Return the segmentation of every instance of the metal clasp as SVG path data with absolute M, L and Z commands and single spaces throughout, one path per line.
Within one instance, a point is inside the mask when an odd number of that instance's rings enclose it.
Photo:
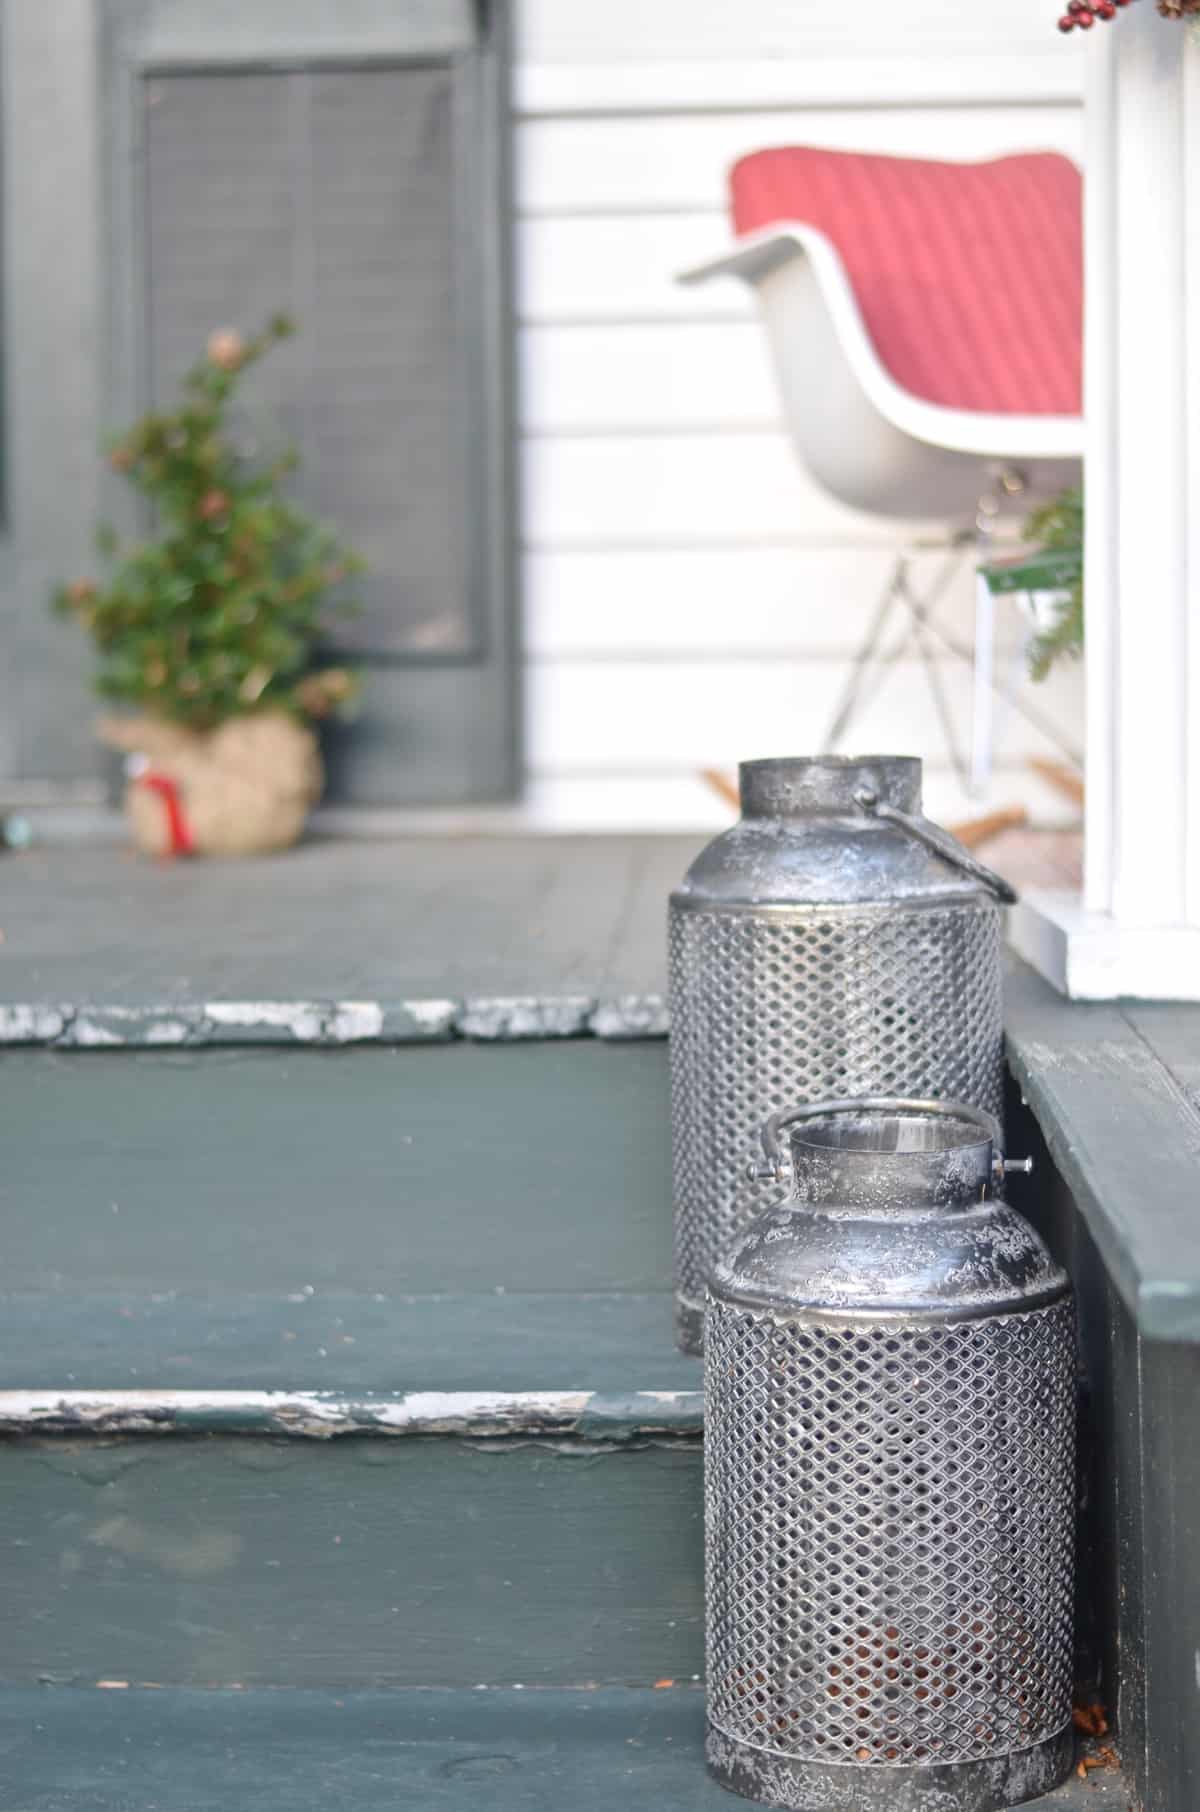
M 997 1151 L 993 1160 L 993 1176 L 997 1185 L 1001 1185 L 1006 1175 L 1015 1173 L 1027 1175 L 1031 1174 L 1034 1168 L 1034 1161 L 1032 1157 L 1017 1159 L 1006 1158 L 1001 1152 Z

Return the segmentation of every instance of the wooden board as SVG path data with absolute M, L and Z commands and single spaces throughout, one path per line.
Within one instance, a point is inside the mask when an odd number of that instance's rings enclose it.
M 703 1766 L 703 1695 L 697 1687 L 677 1681 L 656 1691 L 631 1689 L 404 1693 L 266 1692 L 8 1691 L 0 1696 L 0 1734 L 12 1802 L 37 1812 L 216 1812 L 307 1812 L 311 1806 L 336 1806 L 343 1812 L 556 1812 L 567 1803 L 579 1812 L 629 1812 L 642 1805 L 663 1812 L 729 1812 L 730 1795 L 706 1777 Z M 1099 1774 L 1085 1785 L 1074 1779 L 1039 1804 L 1056 1812 L 1126 1812 L 1129 1790 L 1120 1778 Z
M 684 1393 L 678 1403 L 642 1404 L 640 1419 L 695 1429 L 700 1416 L 701 1362 L 678 1353 L 673 1343 L 672 1298 L 666 1275 L 654 1292 L 564 1288 L 575 1265 L 564 1265 L 556 1286 L 536 1292 L 520 1285 L 424 1292 L 303 1285 L 294 1289 L 294 1237 L 289 1215 L 281 1212 L 259 1229 L 258 1242 L 277 1237 L 279 1284 L 194 1275 L 182 1230 L 175 1228 L 175 1288 L 147 1287 L 123 1240 L 110 1257 L 106 1290 L 81 1277 L 61 1276 L 58 1289 L 31 1288 L 15 1266 L 8 1266 L 0 1305 L 5 1357 L 0 1383 L 0 1435 L 26 1413 L 12 1393 L 81 1389 L 107 1400 L 113 1392 L 235 1392 L 336 1393 L 343 1402 L 364 1406 L 415 1394 L 600 1393 L 609 1403 L 642 1392 Z M 396 1223 L 406 1242 L 416 1242 L 416 1230 L 398 1203 Z M 189 1428 L 204 1427 L 204 1407 L 187 1406 Z M 375 1282 L 395 1286 L 386 1263 Z M 514 1228 L 512 1246 L 521 1247 L 524 1236 Z
M 643 1683 L 698 1675 L 702 1666 L 701 1454 L 699 1441 L 630 1448 L 578 1441 L 343 1438 L 331 1442 L 215 1436 L 101 1439 L 6 1441 L 0 1456 L 0 1585 L 6 1610 L 0 1635 L 0 1674 L 7 1684 L 88 1684 L 107 1679 L 199 1686 L 479 1686 Z
M 519 336 L 523 428 L 530 435 L 604 433 L 755 430 L 780 426 L 781 410 L 764 334 L 757 321 L 742 322 L 540 326 L 527 328 Z
M 967 53 L 987 59 L 997 46 L 984 18 L 968 9 L 946 9 L 940 0 L 919 0 L 900 18 L 886 0 L 867 0 L 850 23 L 843 14 L 796 6 L 789 0 L 744 0 L 733 15 L 722 0 L 658 0 L 649 14 L 640 0 L 611 0 L 601 9 L 584 0 L 520 0 L 516 10 L 517 55 L 521 60 L 572 63 L 725 59 L 734 54 L 815 59 L 844 48 L 851 33 L 874 50 L 904 62 Z M 1005 15 L 1005 43 L 1031 60 L 1052 60 L 1044 38 L 1044 13 L 1037 0 L 1011 0 Z
M 1195 1210 L 1197 1165 L 1200 1161 L 1200 1111 L 1175 1067 L 1181 1063 L 1167 1026 L 1194 1033 L 1194 1008 L 1165 1009 L 1158 1031 L 1146 1036 L 1154 1022 L 1143 1007 L 1067 1002 L 1023 964 L 1013 963 L 1008 976 L 1006 1015 L 1009 1058 L 1017 1080 L 1039 1122 L 1053 1160 L 1076 1201 L 1106 1265 L 1140 1332 L 1151 1340 L 1200 1341 L 1200 1229 Z
M 684 771 L 787 751 L 812 752 L 823 746 L 837 699 L 851 672 L 850 658 L 772 658 L 746 652 L 726 660 L 686 658 L 609 661 L 569 658 L 531 665 L 527 680 L 530 716 L 529 760 L 539 770 L 657 767 Z M 948 763 L 949 754 L 924 663 L 910 656 L 889 665 L 857 715 L 842 750 L 885 749 Z M 935 662 L 961 749 L 970 747 L 971 672 L 968 664 L 948 656 Z M 1016 762 L 1028 747 L 1051 752 L 1052 738 L 1008 712 L 997 727 L 996 754 L 1001 761 Z M 1076 669 L 1065 669 L 1038 695 L 1037 704 L 1072 732 L 1075 718 L 1061 704 L 1076 704 L 1083 675 Z
M 7 1289 L 118 1294 L 264 1295 L 278 1304 L 309 1292 L 402 1297 L 457 1292 L 657 1292 L 669 1286 L 671 1229 L 665 1044 L 583 1040 L 478 1045 L 465 1042 L 394 1049 L 65 1054 L 11 1052 L 0 1064 L 0 1143 L 5 1151 L 3 1265 Z
M 1078 158 L 1082 146 L 1079 107 L 1024 107 L 1017 105 L 911 108 L 892 106 L 699 113 L 670 118 L 650 114 L 617 119 L 580 117 L 530 120 L 518 124 L 515 149 L 517 209 L 523 215 L 706 210 L 723 205 L 728 168 L 738 157 L 766 146 L 794 143 L 918 156 L 976 159 L 1002 154 L 1020 146 L 1056 149 Z
M 549 838 L 510 834 L 491 837 L 395 837 L 383 842 L 310 840 L 285 857 L 158 866 L 120 848 L 46 847 L 3 857 L 4 902 L 0 912 L 0 1006 L 22 1001 L 174 1008 L 211 1001 L 441 1002 L 441 1017 L 431 1011 L 425 1035 L 445 1038 L 464 1002 L 519 997 L 575 1002 L 576 1018 L 558 1029 L 584 1031 L 591 1004 L 662 991 L 665 979 L 665 900 L 702 843 L 697 837 Z M 276 1042 L 305 1041 L 305 1023 L 277 1027 Z M 347 1020 L 348 1036 L 379 1036 L 382 1028 Z M 229 1028 L 240 1041 L 254 1027 Z
M 679 273 L 715 254 L 727 242 L 728 228 L 725 210 L 716 204 L 710 212 L 533 217 L 516 223 L 517 290 L 519 314 L 526 322 L 553 323 L 612 321 L 721 319 L 750 321 L 756 317 L 747 286 L 734 281 L 682 287 L 676 280 Z
M 919 525 L 898 523 L 846 507 L 821 491 L 796 460 L 790 442 L 781 430 L 733 429 L 717 432 L 592 436 L 575 433 L 524 441 L 522 537 L 526 547 L 644 547 L 693 548 L 773 544 L 853 547 L 896 546 L 898 538 L 917 531 Z M 919 524 L 920 533 L 939 532 L 944 524 Z

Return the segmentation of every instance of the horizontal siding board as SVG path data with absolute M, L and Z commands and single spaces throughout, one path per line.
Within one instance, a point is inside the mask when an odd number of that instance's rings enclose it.
M 684 772 L 649 769 L 589 773 L 531 770 L 522 809 L 530 825 L 578 832 L 716 830 L 729 824 L 734 812 L 697 770 Z M 1021 759 L 996 765 L 992 794 L 999 804 L 1024 806 L 1040 824 L 1066 826 L 1078 819 L 1074 808 L 1044 782 Z M 969 799 L 955 773 L 941 760 L 925 762 L 923 791 L 926 812 L 936 820 L 952 824 L 980 812 L 979 802 Z M 772 751 L 777 754 L 807 752 L 793 741 Z M 723 764 L 727 777 L 734 775 L 733 763 Z
M 530 215 L 703 210 L 722 207 L 729 167 L 740 156 L 765 146 L 801 143 L 844 149 L 944 158 L 949 150 L 962 161 L 995 156 L 1018 147 L 1059 150 L 1078 158 L 1081 147 L 1081 116 L 1077 106 L 1009 106 L 835 109 L 658 117 L 551 119 L 523 122 L 515 133 L 517 211 Z
M 749 288 L 734 281 L 684 287 L 675 280 L 680 272 L 703 261 L 726 243 L 728 232 L 724 211 L 716 205 L 711 211 L 692 214 L 589 216 L 522 220 L 516 228 L 518 311 L 524 322 L 542 324 L 607 321 L 628 323 L 650 319 L 679 320 L 712 318 L 750 320 L 756 318 Z
M 518 60 L 568 63 L 726 60 L 740 56 L 794 59 L 846 56 L 860 43 L 875 57 L 889 56 L 912 64 L 964 55 L 988 59 L 996 45 L 995 15 L 985 9 L 947 5 L 945 0 L 912 0 L 900 9 L 890 0 L 860 0 L 851 13 L 842 7 L 797 4 L 797 0 L 740 0 L 735 8 L 723 0 L 629 0 L 519 0 L 515 10 L 515 47 Z M 1002 51 L 1049 63 L 1057 41 L 1047 34 L 1043 0 L 1005 0 Z
M 801 467 L 782 431 L 611 437 L 565 436 L 527 441 L 524 452 L 524 539 L 530 547 L 712 547 L 761 544 L 893 547 L 906 531 L 928 531 L 930 524 L 902 524 L 846 508 L 821 491 Z
M 689 654 L 715 657 L 739 650 L 766 653 L 785 648 L 816 654 L 851 652 L 862 638 L 873 602 L 894 560 L 890 549 L 837 551 L 754 548 L 698 552 L 687 548 L 630 552 L 530 553 L 523 562 L 526 654 L 531 659 L 654 657 Z
M 515 110 L 524 115 L 646 111 L 671 112 L 740 108 L 757 110 L 840 104 L 848 107 L 1013 102 L 1078 102 L 1081 93 L 1082 59 L 1053 52 L 1048 56 L 959 54 L 922 58 L 886 56 L 684 61 L 673 59 L 642 62 L 528 63 L 514 73 Z
M 698 550 L 684 549 L 528 553 L 523 564 L 526 654 L 530 659 L 721 657 L 731 654 L 802 653 L 816 658 L 854 653 L 862 644 L 896 557 L 891 547 L 839 549 L 763 548 Z M 965 560 L 953 577 L 932 618 L 966 647 L 973 637 L 974 569 Z M 1014 600 L 1005 599 L 997 612 L 997 646 L 1016 647 L 1028 633 L 1028 622 Z M 940 572 L 944 554 L 911 556 L 909 568 L 914 589 L 922 595 Z M 899 605 L 890 619 L 887 646 L 902 638 L 911 620 Z
M 781 413 L 765 335 L 754 321 L 741 323 L 532 328 L 520 334 L 522 417 L 525 432 L 537 434 L 747 428 L 768 429 L 780 426 Z
M 685 656 L 672 663 L 632 660 L 604 665 L 574 659 L 531 665 L 527 678 L 530 712 L 529 762 L 536 769 L 561 772 L 609 767 L 618 772 L 651 766 L 677 772 L 790 749 L 819 748 L 841 687 L 850 672 L 850 661 L 764 658 L 720 662 L 688 660 Z M 894 662 L 856 720 L 853 743 L 947 761 L 947 755 L 922 663 L 907 658 Z M 1037 705 L 1070 732 L 1081 722 L 1080 672 L 1070 667 L 1039 687 Z M 1029 754 L 1060 755 L 1053 742 L 1009 711 L 998 715 L 996 756 L 1014 759 Z M 966 665 L 951 658 L 937 663 L 961 741 L 968 742 L 972 682 Z

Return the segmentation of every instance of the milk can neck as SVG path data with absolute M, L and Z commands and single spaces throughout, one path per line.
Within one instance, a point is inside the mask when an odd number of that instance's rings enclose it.
M 817 757 L 775 758 L 741 762 L 739 769 L 740 798 L 743 817 L 783 819 L 823 815 L 859 816 L 856 794 L 869 791 L 882 803 L 912 814 L 921 812 L 921 761 L 915 758 L 886 756 L 870 757 Z
M 996 1157 L 993 1140 L 977 1126 L 941 1115 L 869 1116 L 833 1116 L 827 1122 L 800 1124 L 789 1137 L 793 1199 L 811 1208 L 828 1208 L 873 1215 L 926 1213 L 933 1214 L 964 1208 L 991 1195 Z

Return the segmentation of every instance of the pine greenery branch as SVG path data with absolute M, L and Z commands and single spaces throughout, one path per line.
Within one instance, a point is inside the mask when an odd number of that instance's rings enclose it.
M 1084 632 L 1083 603 L 1083 560 L 1084 504 L 1082 488 L 1073 488 L 1062 493 L 1031 513 L 1022 532 L 1045 553 L 1061 557 L 1064 597 L 1056 606 L 1054 621 L 1031 640 L 1028 652 L 1030 674 L 1035 681 L 1044 680 L 1058 659 L 1077 659 L 1082 652 Z
M 363 564 L 333 533 L 285 494 L 284 483 L 299 461 L 294 448 L 257 465 L 237 451 L 229 429 L 229 411 L 244 372 L 294 330 L 289 318 L 279 315 L 248 340 L 230 329 L 210 334 L 204 357 L 186 374 L 175 410 L 149 413 L 108 444 L 108 463 L 154 506 L 156 532 L 146 540 L 121 541 L 109 528 L 98 533 L 98 549 L 109 565 L 104 582 L 81 578 L 56 589 L 53 607 L 74 617 L 91 636 L 100 657 L 95 686 L 102 695 L 158 717 L 204 731 L 236 715 L 272 708 L 306 719 L 323 716 L 353 695 L 356 677 L 342 667 L 320 667 L 317 653 L 328 614 L 353 609 L 343 585 Z
M 1084 508 L 1082 490 L 1067 490 L 1032 512 L 1022 528 L 1029 549 L 1018 557 L 998 560 L 983 565 L 981 571 L 993 593 L 1052 593 L 1056 597 L 1050 624 L 1031 639 L 1028 649 L 1029 672 L 1034 680 L 1042 681 L 1060 658 L 1077 658 L 1082 653 L 1084 632 L 1083 601 L 1083 540 Z
M 1036 681 L 1044 680 L 1056 662 L 1063 658 L 1078 659 L 1083 648 L 1083 601 L 1082 580 L 1078 578 L 1069 589 L 1062 601 L 1056 604 L 1054 621 L 1031 640 L 1028 650 L 1029 675 Z

